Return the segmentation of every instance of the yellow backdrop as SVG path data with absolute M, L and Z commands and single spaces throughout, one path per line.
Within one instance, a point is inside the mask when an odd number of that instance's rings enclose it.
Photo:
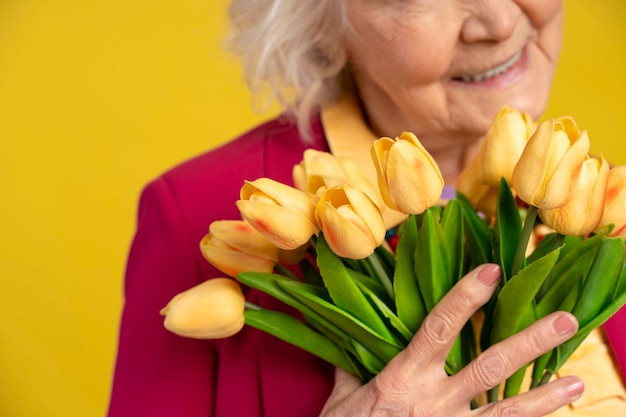
M 0 231 L 0 416 L 62 417 L 103 417 L 107 405 L 122 295 L 122 277 L 127 249 L 133 233 L 137 198 L 142 185 L 166 168 L 228 139 L 270 115 L 254 114 L 237 66 L 220 49 L 225 26 L 226 0 L 93 0 L 88 2 L 76 0 L 2 0 L 0 11 Z M 590 133 L 595 153 L 602 150 L 614 163 L 626 163 L 623 114 L 626 107 L 626 51 L 626 4 L 621 0 L 596 2 L 566 1 L 566 39 L 554 97 L 547 115 L 571 114 Z

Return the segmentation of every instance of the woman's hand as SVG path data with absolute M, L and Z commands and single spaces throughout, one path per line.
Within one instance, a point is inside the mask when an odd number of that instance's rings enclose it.
M 429 314 L 407 348 L 395 357 L 382 372 L 365 385 L 355 377 L 338 368 L 334 388 L 322 412 L 321 417 L 358 416 L 415 417 L 428 416 L 505 416 L 526 417 L 543 416 L 579 398 L 584 388 L 582 381 L 575 377 L 565 377 L 525 393 L 471 410 L 470 401 L 481 393 L 497 385 L 524 365 L 573 336 L 577 329 L 576 319 L 568 313 L 558 312 L 543 318 L 528 328 L 488 349 L 456 375 L 448 376 L 444 370 L 444 363 L 455 339 L 465 324 L 478 309 L 489 300 L 496 288 L 500 278 L 500 269 L 497 265 L 488 264 L 475 269 L 460 281 Z

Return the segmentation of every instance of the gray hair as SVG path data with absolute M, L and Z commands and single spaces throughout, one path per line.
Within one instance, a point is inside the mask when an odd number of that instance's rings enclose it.
M 343 74 L 346 63 L 346 54 L 343 46 L 342 37 L 348 27 L 343 0 L 232 0 L 229 9 L 231 32 L 227 45 L 241 59 L 245 78 L 254 96 L 276 100 L 290 116 L 294 117 L 300 131 L 305 139 L 310 139 L 310 120 L 319 106 L 335 99 L 343 88 Z

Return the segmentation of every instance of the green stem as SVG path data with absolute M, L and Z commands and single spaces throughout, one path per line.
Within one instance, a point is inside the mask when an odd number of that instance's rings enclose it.
M 276 265 L 275 263 L 275 268 L 278 273 L 285 277 L 297 280 L 299 280 L 298 276 L 296 275 L 291 271 L 283 265 L 279 263 L 277 263 Z
M 545 384 L 549 382 L 553 375 L 553 373 L 549 371 L 546 371 L 538 384 L 540 386 Z
M 513 265 L 511 272 L 511 277 L 515 276 L 519 271 L 522 268 L 525 257 L 526 251 L 535 223 L 537 216 L 538 211 L 537 207 L 530 205 L 523 226 L 522 235 L 518 244 L 516 253 Z
M 247 301 L 246 300 L 244 304 L 246 309 L 255 310 L 263 310 L 263 308 L 251 302 Z
M 366 258 L 369 264 L 373 270 L 380 283 L 381 283 L 392 300 L 396 299 L 395 298 L 393 289 L 393 285 L 384 267 L 376 253 L 374 253 L 367 258 Z
M 487 394 L 488 396 L 488 402 L 491 403 L 496 402 L 498 401 L 499 393 L 499 385 L 496 385 L 496 386 L 490 389 Z

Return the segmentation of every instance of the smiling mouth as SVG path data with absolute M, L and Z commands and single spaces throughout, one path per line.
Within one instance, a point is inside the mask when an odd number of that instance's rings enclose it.
M 506 72 L 508 70 L 519 61 L 522 55 L 522 51 L 519 51 L 508 60 L 504 63 L 498 66 L 481 73 L 466 75 L 458 77 L 454 77 L 453 80 L 460 81 L 468 83 L 472 83 L 479 82 L 489 79 Z

